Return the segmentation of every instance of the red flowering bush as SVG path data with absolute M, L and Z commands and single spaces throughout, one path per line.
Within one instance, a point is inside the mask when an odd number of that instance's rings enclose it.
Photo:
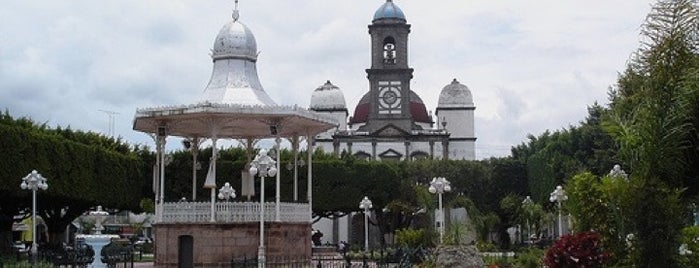
M 600 267 L 611 258 L 611 254 L 603 250 L 600 235 L 594 232 L 585 232 L 574 235 L 565 235 L 560 239 L 546 252 L 544 261 L 547 266 L 551 268 L 576 267 Z

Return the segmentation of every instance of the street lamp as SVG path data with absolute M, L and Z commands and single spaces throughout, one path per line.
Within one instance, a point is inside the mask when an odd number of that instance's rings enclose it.
M 236 197 L 235 189 L 231 186 L 229 182 L 226 182 L 219 190 L 218 197 L 219 199 L 229 201 L 227 200 L 232 199 Z
M 527 224 L 528 232 L 527 234 L 530 239 L 531 237 L 531 226 L 529 220 L 532 216 L 531 205 L 533 205 L 533 201 L 530 196 L 526 196 L 526 197 L 522 202 L 522 206 L 524 210 L 525 208 L 525 213 L 527 213 L 526 224 Z
M 562 187 L 562 186 L 558 185 L 554 191 L 550 193 L 550 201 L 552 202 L 556 202 L 558 207 L 558 225 L 559 237 L 563 236 L 562 235 L 562 217 L 561 213 L 562 209 L 562 202 L 567 200 L 569 198 L 568 197 Z
M 259 173 L 259 177 L 261 178 L 260 187 L 260 245 L 258 249 L 258 267 L 265 267 L 265 258 L 264 235 L 264 195 L 265 191 L 264 186 L 264 181 L 265 177 L 273 177 L 277 174 L 276 161 L 271 158 L 265 149 L 262 149 L 250 164 L 249 172 L 253 177 Z
M 373 206 L 372 201 L 366 196 L 360 201 L 359 206 L 359 208 L 364 210 L 364 216 L 365 236 L 365 252 L 368 251 L 368 215 L 369 211 Z
M 23 178 L 20 187 L 24 190 L 32 190 L 32 243 L 30 252 L 32 261 L 32 264 L 36 262 L 37 251 L 36 238 L 36 192 L 38 189 L 45 190 L 48 188 L 47 179 L 45 178 L 35 170 Z
M 442 202 L 442 194 L 446 192 L 450 192 L 451 190 L 450 182 L 443 177 L 434 177 L 430 183 L 429 189 L 428 189 L 430 193 L 434 194 L 438 194 L 439 204 L 439 213 L 438 218 L 440 237 L 440 243 L 444 242 L 443 241 L 444 229 L 444 216 Z
M 628 174 L 623 170 L 619 164 L 615 164 L 612 170 L 610 170 L 609 175 L 611 177 L 615 178 L 619 177 L 624 179 L 627 180 L 628 178 Z

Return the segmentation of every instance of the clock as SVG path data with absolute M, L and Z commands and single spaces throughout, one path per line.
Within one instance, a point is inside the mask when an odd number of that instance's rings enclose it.
M 402 106 L 401 99 L 401 85 L 400 81 L 379 81 L 378 96 L 379 114 L 400 114 Z

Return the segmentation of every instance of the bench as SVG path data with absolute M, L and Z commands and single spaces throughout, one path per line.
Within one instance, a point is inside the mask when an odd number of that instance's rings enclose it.
M 64 248 L 47 251 L 46 254 L 49 258 L 50 262 L 56 267 L 60 267 L 64 266 L 69 267 L 86 267 L 94 261 L 94 251 L 91 246 L 87 245 L 81 245 L 78 249 L 69 248 Z
M 133 248 L 129 245 L 125 245 L 121 243 L 116 243 L 113 240 L 112 242 L 104 246 L 101 251 L 101 262 L 105 264 L 110 268 L 116 267 L 116 264 L 123 263 L 125 268 L 129 263 L 132 268 L 134 264 L 133 253 Z

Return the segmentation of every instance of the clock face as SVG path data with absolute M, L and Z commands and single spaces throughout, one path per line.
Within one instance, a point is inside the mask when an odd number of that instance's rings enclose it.
M 379 91 L 378 98 L 379 110 L 379 114 L 399 114 L 401 111 L 401 86 L 400 81 L 379 81 Z

